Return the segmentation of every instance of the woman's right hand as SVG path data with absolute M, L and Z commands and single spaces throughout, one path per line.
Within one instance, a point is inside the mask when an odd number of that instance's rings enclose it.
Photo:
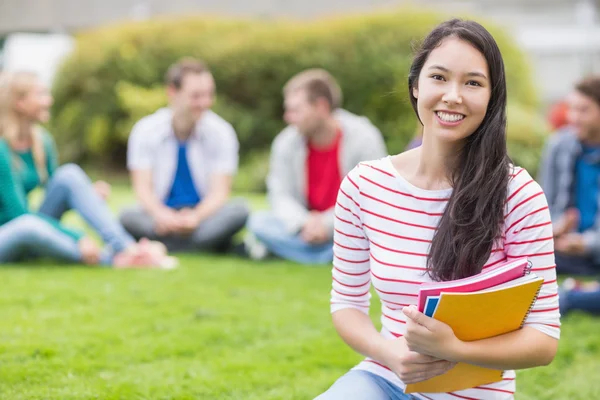
M 97 243 L 88 237 L 84 237 L 79 240 L 78 244 L 81 254 L 82 260 L 85 264 L 92 265 L 99 264 L 100 260 L 100 255 L 101 251 Z
M 445 373 L 455 366 L 456 363 L 417 353 L 409 350 L 405 338 L 401 337 L 396 339 L 387 340 L 387 345 L 380 360 L 388 367 L 406 384 L 417 383 Z

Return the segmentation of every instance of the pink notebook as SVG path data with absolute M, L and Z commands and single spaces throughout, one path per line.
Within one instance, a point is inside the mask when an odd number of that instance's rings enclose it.
M 431 296 L 439 296 L 441 292 L 471 292 L 488 289 L 521 277 L 530 272 L 530 264 L 526 256 L 512 261 L 506 262 L 473 276 L 457 280 L 441 282 L 425 283 L 420 286 L 418 299 L 419 311 L 424 312 L 427 298 Z

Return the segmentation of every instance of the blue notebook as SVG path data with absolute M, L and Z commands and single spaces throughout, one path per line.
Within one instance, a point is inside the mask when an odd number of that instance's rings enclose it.
M 440 296 L 428 296 L 426 300 L 424 314 L 428 316 L 429 317 L 433 317 L 437 308 L 440 298 Z

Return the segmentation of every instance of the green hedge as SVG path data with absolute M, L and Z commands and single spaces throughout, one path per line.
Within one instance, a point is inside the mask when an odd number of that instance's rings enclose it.
M 205 18 L 167 19 L 110 26 L 80 34 L 75 52 L 62 66 L 53 89 L 55 100 L 51 128 L 61 147 L 63 159 L 124 165 L 126 142 L 131 126 L 140 118 L 166 103 L 162 78 L 168 66 L 182 56 L 189 55 L 203 59 L 210 65 L 216 80 L 218 95 L 215 110 L 233 124 L 240 138 L 242 159 L 253 164 L 266 152 L 273 138 L 283 126 L 281 88 L 290 77 L 303 69 L 318 66 L 329 70 L 338 80 L 344 92 L 344 106 L 351 111 L 368 116 L 383 132 L 390 152 L 400 152 L 413 135 L 416 123 L 407 95 L 406 80 L 415 42 L 423 37 L 437 23 L 447 18 L 443 15 L 409 9 L 400 9 L 393 13 L 344 17 L 305 22 L 281 21 L 222 20 Z M 511 150 L 517 162 L 534 169 L 545 127 L 533 113 L 538 103 L 526 60 L 514 43 L 505 33 L 489 25 L 503 52 L 507 71 L 511 117 L 509 124 Z M 259 183 L 264 173 L 246 173 Z

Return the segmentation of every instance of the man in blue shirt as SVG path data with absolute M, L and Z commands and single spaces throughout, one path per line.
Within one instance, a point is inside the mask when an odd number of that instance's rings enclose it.
M 141 119 L 134 127 L 128 142 L 127 164 L 131 174 L 134 191 L 141 206 L 122 212 L 121 219 L 123 226 L 135 237 L 146 237 L 164 242 L 170 251 L 209 250 L 227 249 L 233 235 L 244 227 L 249 210 L 243 201 L 230 200 L 232 180 L 237 171 L 239 145 L 235 131 L 230 124 L 211 110 L 214 98 L 215 84 L 211 73 L 201 61 L 187 58 L 170 67 L 166 77 L 169 106 Z
M 568 96 L 568 117 L 569 126 L 552 137 L 547 146 L 540 169 L 540 183 L 547 197 L 553 222 L 557 272 L 569 274 L 588 275 L 600 274 L 600 195 L 600 75 L 585 79 L 577 84 L 574 91 Z

